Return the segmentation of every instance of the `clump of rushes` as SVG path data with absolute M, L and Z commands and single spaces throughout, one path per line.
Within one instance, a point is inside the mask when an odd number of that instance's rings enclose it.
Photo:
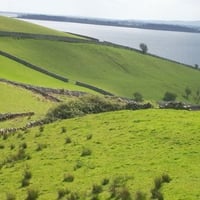
M 73 182 L 74 180 L 74 176 L 71 174 L 65 174 L 64 177 L 63 181 L 66 182 Z
M 35 200 L 39 197 L 39 193 L 38 190 L 34 189 L 30 189 L 27 191 L 27 195 L 26 200 Z
M 61 199 L 66 195 L 70 193 L 71 192 L 67 189 L 62 188 L 58 190 L 58 195 L 57 199 Z
M 86 137 L 87 140 L 91 140 L 93 136 L 92 134 L 88 134 Z
M 102 192 L 102 186 L 100 185 L 94 184 L 92 188 L 92 193 L 94 194 L 98 194 Z
M 21 183 L 21 186 L 24 187 L 28 186 L 30 184 L 30 180 L 32 176 L 32 174 L 27 168 L 24 173 L 24 176 Z
M 6 200 L 16 200 L 16 196 L 15 195 L 11 193 L 7 193 L 6 196 Z
M 68 130 L 64 127 L 61 128 L 61 133 L 66 133 L 67 131 Z
M 103 179 L 101 184 L 103 185 L 107 185 L 109 183 L 109 179 L 105 178 Z
M 68 144 L 72 142 L 70 137 L 68 137 L 65 139 L 65 143 Z
M 83 148 L 81 155 L 82 157 L 89 156 L 93 153 L 92 152 L 91 150 L 87 148 Z

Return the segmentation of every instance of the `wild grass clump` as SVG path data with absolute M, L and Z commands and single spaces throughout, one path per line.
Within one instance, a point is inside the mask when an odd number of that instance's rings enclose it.
M 39 128 L 39 132 L 43 132 L 44 130 L 44 126 L 40 126 Z
M 41 151 L 45 148 L 47 148 L 47 144 L 38 144 L 36 150 L 37 151 Z
M 104 178 L 101 183 L 103 186 L 107 185 L 109 183 L 109 179 L 105 178 Z
M 74 176 L 71 174 L 65 174 L 64 177 L 63 181 L 66 182 L 73 182 L 74 180 Z
M 83 148 L 81 155 L 82 157 L 89 156 L 93 153 L 92 152 L 89 148 Z
M 92 134 L 88 134 L 86 137 L 87 140 L 91 140 L 93 136 Z
M 12 145 L 11 143 L 10 148 L 12 151 L 15 147 L 15 145 L 13 144 Z
M 5 147 L 5 145 L 4 144 L 0 144 L 0 149 L 4 149 Z
M 62 198 L 66 195 L 70 193 L 71 192 L 67 189 L 62 188 L 58 190 L 58 195 L 57 199 L 61 199 Z
M 120 176 L 115 178 L 110 186 L 109 193 L 110 191 L 110 198 L 112 198 L 124 200 L 130 200 L 132 199 L 131 194 L 126 186 L 126 183 L 130 177 L 120 177 Z
M 92 188 L 92 194 L 98 194 L 102 192 L 103 190 L 101 185 L 94 184 Z
M 160 177 L 156 177 L 154 180 L 154 187 L 155 188 L 151 189 L 151 198 L 154 199 L 162 200 L 164 199 L 163 195 L 160 190 L 161 190 L 162 187 L 164 183 L 168 183 L 172 180 L 171 179 L 168 174 L 164 174 Z
M 74 170 L 80 169 L 83 165 L 82 161 L 78 160 L 75 165 L 74 168 Z
M 66 127 L 61 127 L 61 133 L 66 133 L 67 131 Z
M 36 200 L 39 196 L 39 191 L 36 189 L 28 189 L 27 194 L 26 200 Z
M 135 200 L 146 200 L 146 194 L 140 191 L 137 191 L 135 195 Z
M 26 169 L 24 173 L 23 178 L 21 182 L 21 186 L 24 187 L 28 186 L 30 182 L 31 176 L 32 178 L 32 173 L 28 170 Z
M 68 144 L 72 142 L 70 137 L 66 137 L 65 142 L 65 144 Z
M 27 147 L 27 143 L 23 142 L 23 143 L 19 145 L 19 148 L 24 149 L 28 148 Z
M 67 200 L 79 200 L 80 198 L 79 194 L 76 192 L 72 192 L 74 193 L 70 193 L 70 194 L 67 198 Z
M 15 195 L 11 193 L 7 193 L 6 196 L 6 200 L 16 200 L 16 196 Z

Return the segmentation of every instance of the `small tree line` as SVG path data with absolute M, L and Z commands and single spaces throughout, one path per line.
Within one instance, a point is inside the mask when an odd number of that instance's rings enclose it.
M 199 104 L 200 102 L 200 88 L 199 88 L 195 91 L 194 92 L 188 87 L 186 87 L 182 96 L 185 100 L 190 101 L 188 100 L 195 102 L 197 104 Z M 177 95 L 176 93 L 168 91 L 167 90 L 164 94 L 163 98 L 161 99 L 164 101 L 176 101 Z M 139 92 L 134 92 L 133 95 L 133 100 L 137 102 L 143 102 L 144 100 L 144 99 L 143 95 Z

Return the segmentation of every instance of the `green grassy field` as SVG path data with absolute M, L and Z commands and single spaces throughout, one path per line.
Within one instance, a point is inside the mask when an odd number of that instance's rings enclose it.
M 200 86 L 199 82 L 200 76 L 200 71 L 193 69 L 161 59 L 138 53 L 133 51 L 101 45 L 80 43 L 69 43 L 50 41 L 28 40 L 17 40 L 9 38 L 0 38 L 1 45 L 0 49 L 10 53 L 48 70 L 67 77 L 72 80 L 82 81 L 106 90 L 118 95 L 123 96 L 131 97 L 134 92 L 140 92 L 147 99 L 161 100 L 165 92 L 168 91 L 176 93 L 179 100 L 183 100 L 182 96 L 186 87 L 189 87 L 194 94 Z
M 70 83 L 63 82 L 44 74 L 31 69 L 12 60 L 2 56 L 0 56 L 0 66 L 1 64 L 0 71 L 0 78 L 1 78 L 17 82 L 28 84 L 39 86 L 54 88 L 62 88 L 70 90 L 78 91 L 82 91 L 95 94 L 95 92 L 89 89 L 82 87 L 80 87 L 74 84 L 69 82 Z
M 81 38 L 72 34 L 65 33 L 48 28 L 41 26 L 30 23 L 25 22 L 21 20 L 14 19 L 6 17 L 0 16 L 0 31 L 17 32 L 29 33 L 38 34 L 55 35 L 60 36 L 64 36 L 76 38 Z
M 146 194 L 147 199 L 151 198 L 150 191 L 153 187 L 154 179 L 160 176 L 164 173 L 169 175 L 172 179 L 170 183 L 164 184 L 161 191 L 165 200 L 175 200 L 179 199 L 192 200 L 196 200 L 200 198 L 200 173 L 199 169 L 200 165 L 200 148 L 199 131 L 200 127 L 199 122 L 200 112 L 195 112 L 151 109 L 153 110 L 129 111 L 122 111 L 93 115 L 61 121 L 45 126 L 44 130 L 38 127 L 31 129 L 28 133 L 20 132 L 10 136 L 6 139 L 1 138 L 0 141 L 1 162 L 18 151 L 21 144 L 26 143 L 25 155 L 29 155 L 29 160 L 25 159 L 8 163 L 4 165 L 0 170 L 0 199 L 5 200 L 7 191 L 16 195 L 17 199 L 25 199 L 27 188 L 36 188 L 39 192 L 39 199 L 44 200 L 53 199 L 57 199 L 57 193 L 59 189 L 66 188 L 71 192 L 77 192 L 82 199 L 92 199 L 92 189 L 94 184 L 101 185 L 102 179 L 108 179 L 110 183 L 101 187 L 102 191 L 99 195 L 99 199 L 105 200 L 111 196 L 109 190 L 113 181 L 117 177 L 127 181 L 125 186 L 135 200 L 135 192 L 140 191 Z M 28 169 L 32 174 L 29 185 L 25 187 L 21 187 L 24 171 Z M 65 174 L 70 175 L 75 178 L 72 182 L 62 181 Z M 82 152 L 84 148 L 91 150 L 91 154 L 87 156 L 81 156 Z
M 47 111 L 53 106 L 57 104 L 53 103 L 41 96 L 33 93 L 24 89 L 14 86 L 10 85 L 0 82 L 0 92 L 1 90 L 0 97 L 1 98 L 0 105 L 0 113 L 18 113 L 29 112 L 33 112 L 36 114 L 30 119 L 24 119 L 24 118 L 16 120 L 12 120 L 5 122 L 0 122 L 0 128 L 4 128 L 21 126 L 22 124 L 25 125 L 27 121 L 34 120 L 42 118 Z
M 26 199 L 28 190 L 38 190 L 39 200 L 52 200 L 57 199 L 66 200 L 113 200 L 117 199 L 126 200 L 139 200 L 136 196 L 139 192 L 147 197 L 142 200 L 151 199 L 151 191 L 154 186 L 154 179 L 164 175 L 170 177 L 172 181 L 163 184 L 159 191 L 160 195 L 163 194 L 165 200 L 200 200 L 200 135 L 199 112 L 155 109 L 146 110 L 109 112 L 100 114 L 93 114 L 66 120 L 60 120 L 50 124 L 21 131 L 8 135 L 0 135 L 0 200 L 13 200 L 12 195 L 16 196 L 17 200 Z M 160 100 L 167 90 L 177 94 L 179 100 L 184 100 L 182 96 L 186 87 L 190 88 L 193 96 L 200 85 L 200 72 L 196 70 L 171 62 L 146 55 L 133 51 L 102 45 L 82 43 L 74 43 L 27 39 L 16 39 L 0 37 L 0 49 L 57 74 L 61 75 L 70 79 L 70 83 L 64 83 L 41 73 L 35 71 L 0 55 L 0 78 L 6 79 L 18 82 L 48 87 L 93 92 L 84 88 L 73 85 L 74 81 L 82 81 L 106 90 L 118 95 L 130 97 L 136 91 L 142 93 L 145 99 L 154 100 Z M 0 82 L 0 113 L 7 113 L 36 112 L 32 118 L 26 117 L 0 122 L 0 129 L 11 127 L 22 127 L 28 122 L 43 118 L 49 109 L 57 105 L 41 96 L 21 88 Z M 0 16 L 0 30 L 57 35 L 64 34 L 27 23 L 6 18 Z M 69 101 L 68 97 L 62 97 L 63 101 Z M 58 194 L 63 198 L 57 198 Z

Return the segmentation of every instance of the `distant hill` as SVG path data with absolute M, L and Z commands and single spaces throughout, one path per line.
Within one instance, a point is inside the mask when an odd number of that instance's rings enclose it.
M 192 23 L 192 26 L 188 23 L 184 22 L 162 21 L 134 20 L 123 20 L 105 19 L 95 18 L 79 17 L 59 16 L 48 15 L 30 14 L 19 14 L 18 17 L 19 18 L 39 20 L 61 21 L 66 22 L 80 23 L 89 24 L 102 25 L 113 26 L 117 26 L 135 28 L 149 29 L 156 30 L 170 31 L 185 32 L 189 32 L 200 33 L 200 28 L 195 26 L 197 23 Z

